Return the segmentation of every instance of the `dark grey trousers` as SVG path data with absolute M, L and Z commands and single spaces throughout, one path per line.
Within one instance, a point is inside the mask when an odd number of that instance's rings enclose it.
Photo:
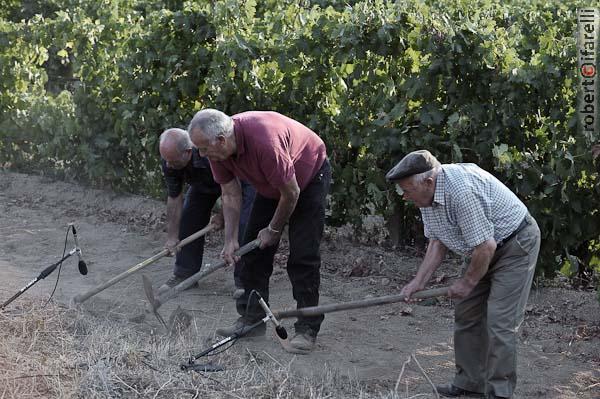
M 507 398 L 512 397 L 517 381 L 517 335 L 518 329 L 523 320 L 525 307 L 528 299 L 540 247 L 540 231 L 535 220 L 528 214 L 529 224 L 514 237 L 496 250 L 487 273 L 468 296 L 455 305 L 455 326 L 454 339 L 456 372 L 453 385 L 463 389 Z

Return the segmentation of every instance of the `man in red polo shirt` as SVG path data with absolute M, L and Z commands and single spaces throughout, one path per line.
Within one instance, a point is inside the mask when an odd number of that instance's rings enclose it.
M 273 270 L 273 260 L 285 225 L 289 223 L 289 242 L 290 252 L 287 264 L 287 271 L 293 287 L 293 296 L 299 308 L 318 305 L 320 278 L 320 243 L 324 226 L 326 197 L 331 181 L 331 170 L 327 157 L 325 145 L 318 135 L 299 122 L 275 112 L 250 111 L 230 117 L 218 110 L 207 109 L 197 112 L 189 126 L 190 137 L 202 155 L 209 157 L 214 180 L 221 185 L 223 209 L 225 221 L 225 244 L 221 254 L 230 265 L 237 261 L 234 252 L 239 246 L 237 231 L 240 213 L 241 195 L 239 180 L 245 180 L 254 186 L 257 192 L 243 241 L 247 243 L 257 237 L 261 240 L 260 248 L 244 256 L 245 266 L 240 276 L 246 293 L 236 301 L 237 310 L 241 317 L 230 327 L 216 330 L 219 335 L 229 336 L 244 329 L 264 317 L 264 312 L 250 291 L 255 290 L 267 301 L 269 296 L 269 279 Z M 306 353 L 312 350 L 324 316 L 299 317 L 295 325 L 296 334 L 289 344 L 299 353 Z M 251 331 L 248 335 L 265 335 L 265 324 Z

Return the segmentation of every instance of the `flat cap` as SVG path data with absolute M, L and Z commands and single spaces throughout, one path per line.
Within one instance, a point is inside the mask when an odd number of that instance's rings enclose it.
M 389 181 L 399 180 L 410 176 L 428 171 L 436 167 L 440 166 L 440 162 L 427 150 L 417 150 L 405 155 L 386 175 L 386 179 Z

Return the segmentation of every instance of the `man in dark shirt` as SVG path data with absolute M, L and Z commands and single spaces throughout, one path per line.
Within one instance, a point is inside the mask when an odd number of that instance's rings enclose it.
M 230 117 L 219 111 L 206 109 L 198 112 L 191 121 L 189 130 L 191 138 L 201 154 L 209 158 L 215 181 L 221 184 L 225 227 L 225 244 L 221 255 L 230 264 L 237 260 L 234 251 L 239 247 L 237 228 L 240 213 L 241 191 L 238 179 L 248 180 L 257 192 L 243 242 L 246 243 L 258 237 L 261 242 L 260 248 L 244 256 L 244 267 L 241 275 L 245 293 L 235 302 L 240 317 L 232 327 L 218 329 L 216 333 L 227 336 L 243 331 L 265 315 L 252 293 L 254 289 L 268 302 L 269 280 L 273 270 L 273 260 L 285 225 L 289 223 L 289 254 L 287 269 L 298 308 L 318 305 L 320 278 L 320 243 L 324 227 L 326 198 L 331 180 L 331 170 L 327 157 L 325 144 L 317 134 L 297 121 L 275 112 L 246 112 Z M 313 348 L 324 316 L 299 317 L 295 325 L 296 334 L 289 344 L 296 353 L 309 353 Z M 264 334 L 264 324 L 248 333 L 252 335 Z
M 203 256 L 204 238 L 201 237 L 177 251 L 175 249 L 178 242 L 206 226 L 209 221 L 212 209 L 221 193 L 220 186 L 214 181 L 208 159 L 201 156 L 191 141 L 188 134 L 185 130 L 173 128 L 165 131 L 161 134 L 159 148 L 161 156 L 161 164 L 166 183 L 168 195 L 167 202 L 167 241 L 165 246 L 176 258 L 173 276 L 159 288 L 159 292 L 163 292 L 175 286 L 185 279 L 199 271 L 202 265 Z M 254 189 L 248 184 L 244 184 L 244 203 L 240 225 L 240 231 L 244 230 L 254 196 Z M 239 261 L 235 266 L 234 277 L 237 289 L 233 296 L 240 296 L 243 292 L 239 275 L 242 265 Z M 189 186 L 184 198 L 183 189 L 186 182 Z

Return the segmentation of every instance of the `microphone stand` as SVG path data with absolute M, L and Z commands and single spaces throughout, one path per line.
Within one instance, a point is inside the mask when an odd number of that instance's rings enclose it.
M 60 260 L 44 269 L 38 276 L 30 281 L 27 285 L 22 288 L 15 294 L 11 298 L 6 301 L 0 306 L 0 310 L 2 310 L 26 291 L 32 286 L 52 273 L 63 261 L 72 256 L 81 250 L 77 247 L 75 247 Z
M 196 364 L 195 361 L 200 358 L 209 354 L 219 348 L 242 337 L 252 330 L 260 325 L 269 321 L 269 316 L 265 316 L 264 318 L 245 328 L 241 329 L 241 331 L 233 333 L 233 335 L 227 337 L 217 342 L 208 348 L 197 354 L 190 357 L 187 364 L 181 364 L 179 368 L 183 371 L 191 370 L 208 372 L 213 371 L 224 371 L 223 367 L 217 365 L 207 364 Z
M 196 364 L 195 361 L 200 358 L 208 355 L 212 352 L 221 347 L 244 336 L 255 328 L 270 321 L 274 324 L 277 336 L 282 340 L 286 340 L 288 336 L 287 332 L 284 327 L 280 325 L 279 321 L 275 317 L 265 301 L 257 291 L 253 290 L 250 296 L 255 295 L 257 296 L 259 304 L 265 312 L 265 317 L 248 326 L 243 328 L 229 336 L 217 342 L 208 348 L 197 354 L 190 357 L 187 364 L 181 364 L 179 368 L 183 371 L 192 370 L 200 372 L 222 371 L 225 369 L 221 366 L 210 364 Z

